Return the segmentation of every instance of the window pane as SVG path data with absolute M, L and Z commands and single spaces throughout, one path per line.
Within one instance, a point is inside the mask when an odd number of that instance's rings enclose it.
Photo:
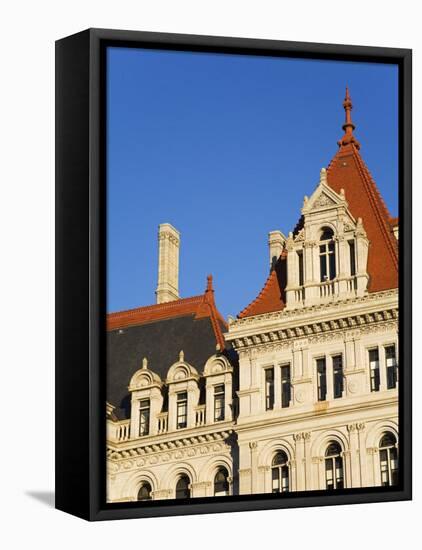
M 150 414 L 150 403 L 149 399 L 145 399 L 140 401 L 140 406 L 139 429 L 139 436 L 145 436 L 149 434 Z
M 332 244 L 332 250 L 330 254 L 329 255 L 329 279 L 332 280 L 336 277 L 336 265 L 334 249 L 334 243 L 332 243 L 331 242 L 330 247 L 330 251 L 331 249 L 331 245 Z
M 266 410 L 273 409 L 274 403 L 274 369 L 270 368 L 265 370 L 265 384 Z
M 224 420 L 225 396 L 225 390 L 224 385 L 219 385 L 214 387 L 214 420 L 215 422 Z
M 291 393 L 290 370 L 290 365 L 286 365 L 281 367 L 282 389 L 282 408 L 289 407 L 291 399 Z
M 371 391 L 379 391 L 380 384 L 379 361 L 379 353 L 377 348 L 369 351 L 369 355 L 370 377 L 370 385 Z
M 179 429 L 187 427 L 187 392 L 182 392 L 177 395 L 177 428 Z
M 348 241 L 349 243 L 350 263 L 350 272 L 351 276 L 355 276 L 356 274 L 356 268 L 355 249 L 355 245 L 354 241 Z
M 343 356 L 339 355 L 332 358 L 333 364 L 333 374 L 334 398 L 341 398 L 343 394 L 343 370 L 342 357 Z
M 389 447 L 391 447 L 395 445 L 397 441 L 395 435 L 390 432 L 386 432 L 383 436 L 380 441 L 380 448 Z
M 298 251 L 297 253 L 298 257 L 298 261 L 299 277 L 299 286 L 303 286 L 304 282 L 304 278 L 303 261 L 303 255 L 302 251 Z
M 389 346 L 385 348 L 386 365 L 387 371 L 387 389 L 392 389 L 396 387 L 397 383 L 397 370 L 396 357 L 395 346 Z
M 317 381 L 318 397 L 318 401 L 326 401 L 326 370 L 325 357 L 317 360 L 316 364 L 317 366 Z
M 188 477 L 186 476 L 182 476 L 177 483 L 176 488 L 175 495 L 176 499 L 183 498 L 189 498 L 190 496 L 190 492 L 189 485 L 190 481 Z
M 320 281 L 323 282 L 327 281 L 328 277 L 327 272 L 327 259 L 326 255 L 321 255 L 320 258 Z M 319 247 L 322 248 L 324 247 Z
M 152 498 L 151 495 L 151 487 L 149 483 L 145 482 L 146 483 L 143 483 L 139 490 L 137 499 L 138 501 L 149 500 Z
M 229 490 L 228 473 L 225 468 L 221 468 L 217 473 L 214 480 L 214 496 L 225 496 L 229 494 Z

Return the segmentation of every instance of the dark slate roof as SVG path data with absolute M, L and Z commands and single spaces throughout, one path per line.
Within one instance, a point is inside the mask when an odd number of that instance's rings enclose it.
M 136 371 L 141 368 L 143 357 L 148 358 L 148 368 L 160 375 L 161 379 L 165 381 L 168 371 L 172 364 L 178 361 L 180 350 L 184 351 L 185 361 L 197 369 L 198 373 L 202 374 L 207 359 L 216 353 L 216 337 L 210 317 L 196 318 L 194 314 L 158 320 L 143 324 L 110 330 L 107 334 L 107 402 L 116 407 L 115 414 L 121 419 L 130 417 L 130 398 L 128 387 L 131 378 Z M 234 362 L 233 350 L 228 350 L 228 354 Z M 225 330 L 225 326 L 221 323 L 221 331 Z

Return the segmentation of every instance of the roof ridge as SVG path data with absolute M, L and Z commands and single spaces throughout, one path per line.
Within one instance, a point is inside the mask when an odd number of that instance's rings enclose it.
M 171 309 L 179 305 L 187 304 L 192 303 L 200 303 L 201 299 L 203 299 L 203 294 L 198 295 L 162 303 L 158 304 L 153 304 L 146 306 L 142 306 L 135 308 L 113 312 L 107 313 L 107 318 L 117 318 L 121 316 L 135 315 L 137 313 L 141 313 L 151 311 L 159 311 L 167 309 Z
M 238 318 L 245 317 L 249 313 L 253 306 L 257 304 L 265 295 L 268 291 L 271 283 L 273 279 L 277 277 L 276 270 L 272 269 L 265 282 L 264 285 L 256 298 L 251 302 L 238 314 Z
M 376 215 L 380 224 L 381 231 L 385 240 L 396 270 L 398 270 L 398 260 L 396 243 L 393 243 L 392 239 L 394 238 L 391 232 L 391 228 L 387 228 L 387 222 L 390 226 L 390 221 L 391 216 L 378 188 L 370 172 L 358 151 L 353 150 L 353 154 L 357 161 L 358 168 L 362 173 L 366 189 L 368 190 L 368 194 L 373 204 Z

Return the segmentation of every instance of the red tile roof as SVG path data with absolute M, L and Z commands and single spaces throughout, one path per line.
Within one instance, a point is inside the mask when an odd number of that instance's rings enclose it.
M 212 325 L 216 340 L 222 351 L 225 347 L 225 343 L 221 326 L 227 328 L 226 323 L 216 307 L 214 297 L 214 291 L 212 285 L 212 277 L 210 274 L 207 279 L 207 287 L 204 294 L 172 301 L 164 303 L 141 307 L 107 314 L 107 331 L 110 331 L 131 326 L 141 325 L 156 321 L 189 315 L 194 315 L 195 319 L 199 319 L 209 317 Z
M 398 219 L 391 217 L 374 180 L 359 153 L 360 145 L 353 133 L 355 127 L 351 119 L 352 104 L 347 88 L 346 95 L 343 105 L 345 110 L 346 119 L 342 129 L 346 132 L 338 143 L 339 149 L 329 165 L 327 171 L 327 184 L 338 193 L 343 189 L 350 211 L 355 218 L 361 218 L 370 243 L 368 258 L 368 273 L 370 277 L 368 288 L 369 293 L 398 287 L 398 245 L 392 229 L 398 224 Z M 262 290 L 256 299 L 239 314 L 239 318 L 280 310 L 285 307 L 283 281 L 273 271 L 269 276 Z

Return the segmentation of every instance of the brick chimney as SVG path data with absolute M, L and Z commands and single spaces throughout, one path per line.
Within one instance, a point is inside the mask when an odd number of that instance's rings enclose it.
M 159 249 L 158 274 L 158 281 L 156 293 L 156 304 L 168 302 L 179 299 L 179 290 L 178 286 L 179 276 L 179 258 L 180 234 L 170 223 L 164 223 L 159 225 L 158 239 Z

